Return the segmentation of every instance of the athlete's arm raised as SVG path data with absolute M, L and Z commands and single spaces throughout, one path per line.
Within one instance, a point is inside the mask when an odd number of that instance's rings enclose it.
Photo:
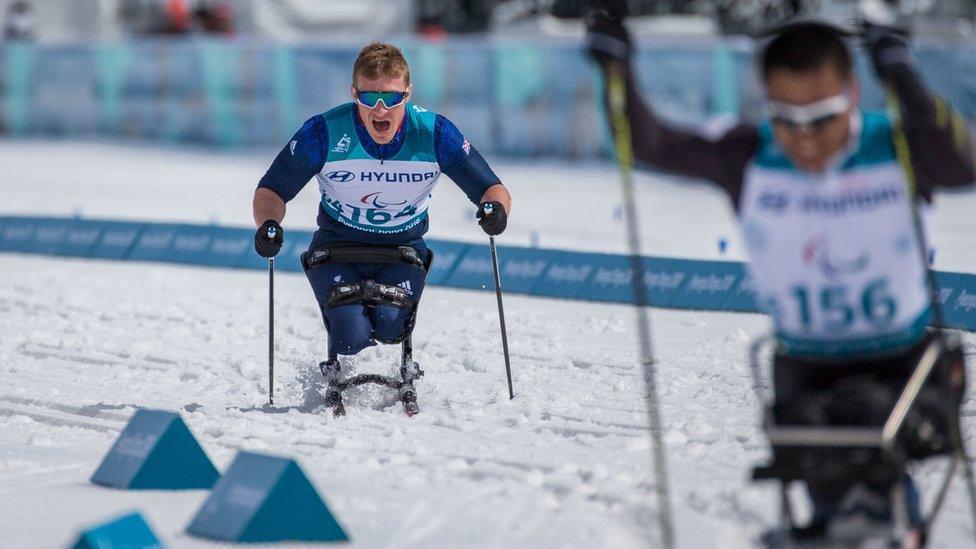
M 906 38 L 891 28 L 867 23 L 864 26 L 864 43 L 870 55 L 876 73 L 896 99 L 904 137 L 907 142 L 910 159 L 920 194 L 929 201 L 935 188 L 968 186 L 976 181 L 976 161 L 973 136 L 960 114 L 941 98 L 928 93 L 913 65 Z
M 660 121 L 642 99 L 630 67 L 632 49 L 629 35 L 622 22 L 627 8 L 619 1 L 596 2 L 598 7 L 588 13 L 586 22 L 588 31 L 587 44 L 591 56 L 597 60 L 606 79 L 615 66 L 623 71 L 627 91 L 626 114 L 630 124 L 635 158 L 661 171 L 687 176 L 707 179 L 721 185 L 737 203 L 746 166 L 755 153 L 759 143 L 759 135 L 755 126 L 737 125 L 715 140 L 692 132 L 670 127 Z M 604 103 L 610 116 L 606 96 Z

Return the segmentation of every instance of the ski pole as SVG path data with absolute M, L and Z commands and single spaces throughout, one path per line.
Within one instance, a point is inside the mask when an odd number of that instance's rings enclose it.
M 641 251 L 638 216 L 634 194 L 633 169 L 634 164 L 631 127 L 626 112 L 627 94 L 623 65 L 616 61 L 608 69 L 608 89 L 610 113 L 624 205 L 624 213 L 631 267 L 631 281 L 636 312 L 636 326 L 639 342 L 640 361 L 642 366 L 646 394 L 648 421 L 652 442 L 652 462 L 656 478 L 658 501 L 658 520 L 661 536 L 661 546 L 667 549 L 674 549 L 674 536 L 671 511 L 661 413 L 657 395 L 656 367 L 654 362 L 649 320 L 647 312 L 647 298 L 644 277 L 644 265 L 640 255 Z
M 489 235 L 489 240 L 497 302 L 499 313 L 500 326 L 503 350 L 510 400 L 514 398 L 513 384 L 511 371 L 503 304 L 501 290 L 500 275 L 494 236 Z M 493 214 L 493 207 L 491 203 L 486 203 L 483 207 L 483 211 L 486 216 Z
M 274 257 L 268 258 L 269 272 L 269 331 L 268 354 L 269 382 L 269 405 L 273 405 L 274 381 Z M 273 227 L 269 227 L 267 234 L 268 238 L 272 240 L 276 237 L 277 230 Z

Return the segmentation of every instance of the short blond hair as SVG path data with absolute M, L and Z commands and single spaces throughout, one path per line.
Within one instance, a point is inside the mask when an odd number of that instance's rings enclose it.
M 353 83 L 355 87 L 356 77 L 360 75 L 371 80 L 384 77 L 394 78 L 403 77 L 407 85 L 411 84 L 408 64 L 400 49 L 390 44 L 375 42 L 364 47 L 359 53 L 353 67 Z

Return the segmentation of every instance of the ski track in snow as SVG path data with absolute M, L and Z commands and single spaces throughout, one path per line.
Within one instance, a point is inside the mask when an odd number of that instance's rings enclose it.
M 276 414 L 260 411 L 267 399 L 267 273 L 0 254 L 0 545 L 22 547 L 65 545 L 80 528 L 132 509 L 141 509 L 163 541 L 177 547 L 217 546 L 182 533 L 207 493 L 125 492 L 92 487 L 87 479 L 137 407 L 178 410 L 220 470 L 226 467 L 239 448 L 295 457 L 353 538 L 352 547 L 646 547 L 656 535 L 655 494 L 639 365 L 636 360 L 633 311 L 626 306 L 505 296 L 517 399 L 508 401 L 494 298 L 490 293 L 431 287 L 426 293 L 415 334 L 415 357 L 427 374 L 417 383 L 422 413 L 407 419 L 395 398 L 372 386 L 348 391 L 346 417 L 334 418 L 322 407 L 317 362 L 325 357 L 325 332 L 304 276 L 287 273 L 276 277 Z M 746 357 L 749 342 L 769 327 L 760 315 L 652 310 L 651 317 L 678 547 L 751 547 L 758 531 L 776 517 L 774 487 L 747 483 L 748 469 L 768 453 Z M 236 159 L 98 145 L 77 145 L 111 166 L 120 150 L 147 162 L 180 161 L 177 175 L 234 173 Z M 81 197 L 96 175 L 81 173 L 82 184 L 43 209 L 52 186 L 46 179 L 35 189 L 16 187 L 10 212 L 60 211 L 68 201 L 82 200 L 85 211 L 97 212 L 99 197 Z M 972 539 L 962 482 L 956 482 L 936 531 L 934 547 L 958 547 Z M 143 216 L 208 216 L 198 203 L 185 212 L 181 198 L 149 195 L 128 209 Z M 361 353 L 344 372 L 394 372 L 399 348 L 381 345 Z M 552 183 L 579 177 L 566 168 L 541 183 L 531 181 L 542 169 L 505 167 L 531 194 L 542 195 Z M 0 158 L 25 157 L 69 145 L 3 143 Z M 928 498 L 941 470 L 935 460 L 918 469 Z M 620 229 L 609 219 L 578 247 L 586 248 Z M 543 216 L 542 227 L 567 223 L 557 212 L 545 214 L 529 203 L 523 210 Z M 125 178 L 108 173 L 98 192 L 120 188 Z M 245 213 L 252 180 L 236 182 Z M 963 413 L 972 432 L 976 407 L 970 395 Z M 724 232 L 720 213 L 706 231 Z M 967 351 L 973 357 L 976 338 L 966 335 Z M 230 183 L 217 182 L 226 203 Z M 606 167 L 590 171 L 613 177 Z

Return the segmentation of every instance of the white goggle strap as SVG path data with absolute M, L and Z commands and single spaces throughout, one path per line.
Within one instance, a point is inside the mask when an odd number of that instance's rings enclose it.
M 817 120 L 841 114 L 850 108 L 850 97 L 845 93 L 827 98 L 807 105 L 797 105 L 774 101 L 769 101 L 768 108 L 770 116 L 798 125 L 807 125 Z

